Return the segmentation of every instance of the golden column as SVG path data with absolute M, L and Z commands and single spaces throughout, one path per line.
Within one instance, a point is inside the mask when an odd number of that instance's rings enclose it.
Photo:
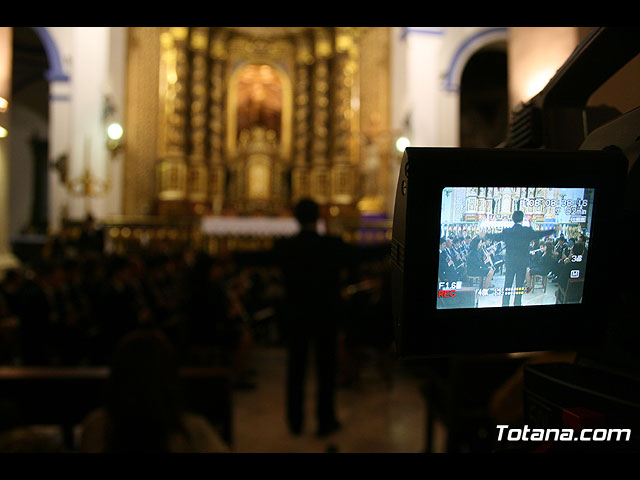
M 331 203 L 347 206 L 355 201 L 356 179 L 355 170 L 353 162 L 358 160 L 357 152 L 352 152 L 352 122 L 354 116 L 352 108 L 352 91 L 355 87 L 355 76 L 357 69 L 357 62 L 352 56 L 357 56 L 357 47 L 350 28 L 338 27 L 336 31 L 336 51 L 334 57 L 332 100 L 332 125 L 333 139 L 331 151 L 332 166 L 331 175 Z
M 464 221 L 476 221 L 477 219 L 478 193 L 479 187 L 467 187 L 465 205 L 465 211 L 463 217 Z
M 548 222 L 555 219 L 556 215 L 555 211 L 558 199 L 559 191 L 555 188 L 546 188 L 545 195 L 545 202 L 548 200 L 550 204 L 545 210 L 545 214 L 543 220 L 543 221 Z
M 485 215 L 486 211 L 486 187 L 479 187 L 478 192 L 477 203 L 477 207 L 478 217 L 480 218 Z
M 310 176 L 308 160 L 308 152 L 310 141 L 309 136 L 310 104 L 309 100 L 310 80 L 310 68 L 314 61 L 310 39 L 300 35 L 297 39 L 296 48 L 295 81 L 294 124 L 295 134 L 293 160 L 293 165 L 291 173 L 291 200 L 294 204 L 302 198 L 310 197 Z
M 316 58 L 313 75 L 312 98 L 313 105 L 312 118 L 312 129 L 313 135 L 311 145 L 311 158 L 310 193 L 313 199 L 321 205 L 328 203 L 330 196 L 329 161 L 328 157 L 329 151 L 329 60 L 332 54 L 333 48 L 330 32 L 323 28 L 315 30 L 314 44 Z
M 187 191 L 187 168 L 185 146 L 185 132 L 187 108 L 186 101 L 187 86 L 186 81 L 188 71 L 187 48 L 188 27 L 171 27 L 164 30 L 161 35 L 160 88 L 160 96 L 158 150 L 158 160 L 156 175 L 158 210 L 158 214 L 183 214 Z
M 544 222 L 544 217 L 546 209 L 546 203 L 547 189 L 542 187 L 535 189 L 535 203 L 536 201 L 535 210 L 535 215 L 533 220 L 537 222 Z
M 225 78 L 226 62 L 225 33 L 217 27 L 212 33 L 212 38 L 209 52 L 211 60 L 210 87 L 210 119 L 209 123 L 210 153 L 209 175 L 210 189 L 210 196 L 213 214 L 218 215 L 222 212 L 225 198 L 226 171 L 224 161 L 224 143 L 225 133 L 224 128 L 225 100 Z
M 528 188 L 525 195 L 521 199 L 521 203 L 520 208 L 524 213 L 526 215 L 532 215 L 536 212 L 534 211 L 535 207 L 536 188 Z
M 487 187 L 486 193 L 486 197 L 485 210 L 487 217 L 488 217 L 493 214 L 493 208 L 494 204 L 493 195 L 494 187 Z
M 207 54 L 209 39 L 209 31 L 207 27 L 193 27 L 190 33 L 190 47 L 192 52 L 191 65 L 191 81 L 190 130 L 191 152 L 189 156 L 188 175 L 188 197 L 191 204 L 192 212 L 199 215 L 204 214 L 207 210 L 207 202 L 208 172 L 205 160 L 205 144 L 207 133 L 207 83 L 208 69 Z

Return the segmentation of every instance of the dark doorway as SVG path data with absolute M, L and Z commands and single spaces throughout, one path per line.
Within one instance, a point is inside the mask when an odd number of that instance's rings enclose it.
M 49 112 L 49 85 L 45 74 L 49 67 L 46 52 L 39 37 L 33 29 L 28 27 L 14 27 L 13 33 L 12 95 L 11 102 L 12 121 L 10 169 L 11 173 L 10 212 L 12 217 L 11 228 L 13 234 L 46 234 L 48 211 L 48 134 Z
M 508 116 L 507 63 L 506 46 L 501 43 L 481 49 L 470 58 L 465 67 L 462 74 L 460 90 L 460 146 L 470 148 L 492 148 L 497 146 L 506 139 L 508 124 Z

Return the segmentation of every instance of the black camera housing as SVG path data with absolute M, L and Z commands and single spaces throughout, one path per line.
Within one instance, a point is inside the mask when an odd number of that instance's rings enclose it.
M 616 288 L 616 281 L 624 281 L 614 277 L 607 240 L 622 219 L 624 186 L 628 163 L 626 157 L 617 149 L 569 152 L 565 151 L 514 149 L 482 149 L 409 147 L 405 150 L 397 186 L 392 243 L 393 309 L 396 332 L 396 352 L 402 357 L 503 353 L 586 348 L 597 346 L 603 335 L 608 302 L 606 296 Z M 438 309 L 436 293 L 442 192 L 445 187 L 484 186 L 531 186 L 593 188 L 594 194 L 589 251 L 582 303 L 515 307 Z M 548 165 L 557 165 L 551 178 Z

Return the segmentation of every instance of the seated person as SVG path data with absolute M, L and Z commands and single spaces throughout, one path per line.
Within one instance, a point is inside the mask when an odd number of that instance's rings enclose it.
M 558 284 L 559 288 L 556 292 L 556 297 L 559 303 L 564 303 L 566 302 L 565 296 L 570 278 L 584 279 L 584 274 L 586 263 L 583 255 L 584 253 L 584 244 L 577 242 L 573 246 L 569 256 L 560 264 L 560 268 L 558 272 Z M 571 272 L 578 271 L 577 276 L 573 276 Z
M 552 272 L 555 277 L 559 277 L 560 272 L 562 269 L 562 265 L 568 256 L 570 252 L 566 243 L 565 237 L 561 236 L 556 243 L 554 248 L 554 252 L 556 263 L 553 268 Z
M 459 280 L 454 261 L 451 257 L 447 248 L 447 241 L 445 237 L 442 237 L 440 241 L 439 258 L 439 271 L 438 276 L 441 281 L 448 282 L 455 281 Z
M 449 255 L 453 262 L 453 269 L 455 272 L 455 280 L 460 280 L 464 277 L 465 263 L 460 255 L 454 247 L 453 243 L 454 239 L 453 237 L 446 239 L 446 246 L 445 250 Z
M 531 288 L 533 277 L 537 275 L 547 276 L 551 272 L 554 267 L 556 262 L 555 259 L 553 242 L 546 242 L 542 244 L 541 249 L 532 256 L 530 260 L 530 265 L 527 269 L 526 280 L 527 278 L 527 286 Z
M 503 269 L 505 261 L 505 249 L 502 241 L 494 241 L 490 248 L 491 253 L 491 258 L 495 269 L 500 272 Z
M 463 242 L 461 237 L 455 237 L 453 241 L 453 249 L 455 254 L 457 255 L 456 260 L 458 264 L 464 263 L 466 260 L 466 253 L 462 246 Z
M 132 332 L 124 337 L 115 350 L 109 380 L 106 406 L 89 414 L 83 423 L 81 451 L 92 453 L 114 452 L 177 453 L 227 453 L 228 448 L 203 416 L 183 411 L 180 405 L 181 392 L 178 366 L 173 347 L 162 333 L 152 330 Z
M 489 288 L 495 270 L 485 263 L 488 261 L 482 248 L 483 241 L 480 237 L 476 237 L 471 240 L 469 252 L 467 259 L 467 276 L 479 276 L 485 279 L 484 284 L 479 287 L 482 288 Z
M 583 257 L 586 259 L 588 251 L 587 242 L 587 238 L 584 234 L 580 234 L 578 238 L 578 242 L 583 244 L 584 246 L 584 250 Z

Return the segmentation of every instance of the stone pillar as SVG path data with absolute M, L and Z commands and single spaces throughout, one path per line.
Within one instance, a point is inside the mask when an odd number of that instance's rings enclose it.
M 105 215 L 105 195 L 109 172 L 107 163 L 109 159 L 106 144 L 106 134 L 104 122 L 104 113 L 109 51 L 109 27 L 74 27 L 72 33 L 71 95 L 70 116 L 70 148 L 68 176 L 69 187 L 74 193 L 68 196 L 68 213 L 71 220 L 82 220 L 89 212 L 99 219 Z
M 154 27 L 128 27 L 127 52 L 125 117 L 126 121 L 123 167 L 123 215 L 152 215 L 156 207 L 156 195 L 157 187 L 155 179 L 151 173 L 156 167 L 158 150 L 159 118 L 160 112 L 163 112 L 164 104 L 158 92 L 160 88 L 160 75 L 155 73 L 160 71 L 161 45 L 160 37 L 162 28 Z
M 436 66 L 438 65 L 442 40 L 442 35 L 427 33 L 409 33 L 405 39 L 407 46 L 406 61 L 408 100 L 410 106 L 410 129 L 409 134 L 412 145 L 428 147 L 439 146 L 441 142 L 441 119 L 439 106 L 442 80 Z
M 58 167 L 49 171 L 49 193 L 48 212 L 49 228 L 53 231 L 58 231 L 62 225 L 62 220 L 68 207 L 67 193 L 65 185 L 68 179 L 68 166 L 70 150 L 70 120 L 71 116 L 70 89 L 70 82 L 51 82 L 49 86 L 49 94 L 50 98 L 49 105 L 49 159 Z
M 0 123 L 10 134 L 5 138 L 0 138 L 0 277 L 4 276 L 4 270 L 18 266 L 18 261 L 11 251 L 8 234 L 9 230 L 9 223 L 8 219 L 9 211 L 8 199 L 9 195 L 9 146 L 11 129 L 9 118 L 11 103 L 12 46 L 13 31 L 11 27 L 0 27 L 0 96 L 9 102 L 5 112 L 0 111 Z

